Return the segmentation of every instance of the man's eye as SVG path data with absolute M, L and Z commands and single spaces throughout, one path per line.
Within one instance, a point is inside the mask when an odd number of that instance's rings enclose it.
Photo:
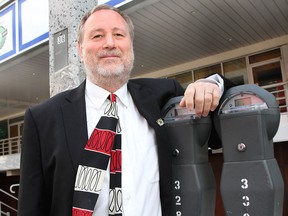
M 94 35 L 94 38 L 102 38 L 104 36 L 102 35 Z
M 124 37 L 124 35 L 120 33 L 116 33 L 115 36 L 118 37 Z

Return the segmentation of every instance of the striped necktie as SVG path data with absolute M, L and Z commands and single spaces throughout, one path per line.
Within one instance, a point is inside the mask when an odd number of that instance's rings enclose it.
M 109 201 L 109 215 L 113 215 L 122 216 L 122 200 L 121 177 L 122 156 L 121 149 L 121 130 L 118 117 L 118 113 L 115 94 L 111 94 L 109 98 L 109 105 L 104 109 L 104 114 L 100 119 L 93 131 L 85 146 L 81 163 L 78 167 L 75 183 L 73 201 L 72 216 L 92 216 L 94 208 L 102 188 L 102 186 L 107 170 L 108 165 L 110 160 L 110 178 Z

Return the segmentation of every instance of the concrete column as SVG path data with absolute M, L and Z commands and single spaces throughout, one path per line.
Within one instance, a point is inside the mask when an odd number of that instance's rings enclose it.
M 50 70 L 50 97 L 65 90 L 73 88 L 79 85 L 85 78 L 85 73 L 83 69 L 83 65 L 81 64 L 77 49 L 77 31 L 78 25 L 83 15 L 89 10 L 97 4 L 98 0 L 49 0 L 49 30 L 50 34 L 49 38 Z

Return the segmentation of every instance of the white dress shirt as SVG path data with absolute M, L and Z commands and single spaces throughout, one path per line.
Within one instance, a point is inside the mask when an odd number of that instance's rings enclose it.
M 117 95 L 117 102 L 120 125 L 122 130 L 121 134 L 122 138 L 122 180 L 123 216 L 133 216 L 137 215 L 146 216 L 161 216 L 160 190 L 159 187 L 159 170 L 157 153 L 157 149 L 154 130 L 149 126 L 146 120 L 138 111 L 127 89 L 127 85 L 125 85 L 114 93 Z M 85 94 L 87 119 L 88 135 L 89 137 L 99 120 L 107 104 L 106 99 L 110 93 L 86 80 L 86 90 Z M 102 189 L 95 207 L 93 215 L 102 216 L 108 215 L 109 191 L 109 171 L 108 171 L 103 184 Z

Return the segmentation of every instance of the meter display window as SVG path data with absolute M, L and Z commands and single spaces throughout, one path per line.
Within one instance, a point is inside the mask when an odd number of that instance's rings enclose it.
M 258 109 L 257 110 L 269 109 L 266 103 L 260 98 L 253 94 L 249 93 L 242 93 L 237 95 L 236 95 L 228 100 L 222 105 L 221 109 L 221 113 L 231 113 L 249 111 Z
M 245 97 L 247 98 L 236 99 L 235 102 L 235 107 L 244 106 L 251 105 L 251 97 Z

